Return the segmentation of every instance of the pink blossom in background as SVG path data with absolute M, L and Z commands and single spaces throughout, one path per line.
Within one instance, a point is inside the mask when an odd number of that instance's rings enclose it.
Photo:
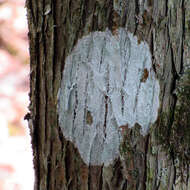
M 34 174 L 32 160 L 32 153 L 29 132 L 27 122 L 23 119 L 28 110 L 29 100 L 28 96 L 29 88 L 29 62 L 27 34 L 27 30 L 26 11 L 24 7 L 25 0 L 0 0 L 0 125 L 0 190 L 33 190 Z

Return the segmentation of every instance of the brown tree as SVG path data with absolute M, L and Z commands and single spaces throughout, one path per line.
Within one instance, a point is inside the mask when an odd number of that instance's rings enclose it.
M 190 63 L 190 0 L 101 0 L 27 0 L 26 4 L 28 17 L 30 50 L 30 117 L 28 117 L 32 140 L 35 174 L 35 190 L 127 190 L 186 190 L 190 189 L 189 169 L 190 151 L 190 75 L 189 67 Z

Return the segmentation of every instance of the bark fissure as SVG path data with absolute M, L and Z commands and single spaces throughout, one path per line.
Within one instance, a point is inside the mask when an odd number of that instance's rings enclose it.
M 108 100 L 109 102 L 108 96 L 105 95 L 105 107 L 104 120 L 104 139 L 106 139 L 106 130 L 107 122 L 108 108 Z
M 40 163 L 40 154 L 37 153 L 41 151 L 42 151 L 39 147 L 41 143 L 40 140 L 41 139 L 40 134 L 38 131 L 40 131 L 40 114 L 41 108 L 40 106 L 41 102 L 39 96 L 38 98 L 38 94 L 41 90 L 40 81 L 40 71 L 41 73 L 39 66 L 38 67 L 37 65 L 36 70 L 36 83 L 35 85 L 36 89 L 35 93 L 36 99 L 35 101 L 36 105 L 36 113 L 34 127 L 34 134 L 33 139 L 35 139 L 35 144 L 34 155 L 36 160 L 35 167 L 34 165 L 36 174 L 38 180 L 36 182 L 36 186 L 38 190 L 40 189 L 40 183 L 41 175 L 40 175 L 42 171 L 41 172 Z M 36 41 L 36 45 L 35 48 L 37 53 L 38 52 L 40 51 L 40 50 L 38 42 L 41 34 L 37 33 Z M 40 55 L 37 54 L 37 59 L 38 57 L 37 64 L 38 65 L 39 65 L 40 61 Z
M 182 0 L 181 8 L 182 10 L 182 36 L 181 51 L 181 59 L 180 72 L 178 73 L 182 74 L 184 69 L 183 70 L 184 66 L 184 47 L 185 33 L 185 21 L 186 23 L 185 16 L 186 12 L 185 11 L 185 7 L 184 3 L 185 5 L 185 0 Z
M 145 146 L 144 161 L 144 167 L 145 165 L 144 174 L 144 178 L 143 182 L 144 180 L 143 186 L 143 190 L 146 190 L 147 189 L 146 185 L 147 179 L 147 157 L 149 145 L 149 141 L 150 137 L 149 134 L 146 138 Z

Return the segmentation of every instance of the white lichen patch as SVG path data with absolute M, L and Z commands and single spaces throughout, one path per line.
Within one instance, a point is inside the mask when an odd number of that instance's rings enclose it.
M 100 32 L 94 32 L 78 41 L 78 42 L 71 54 L 67 57 L 58 99 L 59 99 L 58 114 L 59 112 L 59 123 L 66 138 L 74 143 L 86 164 L 99 165 L 103 164 L 108 165 L 119 156 L 119 146 L 121 141 L 120 126 L 128 124 L 129 127 L 133 127 L 137 122 L 141 127 L 141 131 L 143 135 L 147 134 L 150 125 L 156 121 L 159 104 L 159 82 L 155 79 L 155 74 L 152 68 L 151 57 L 148 45 L 145 43 L 138 44 L 136 37 L 129 33 L 125 29 L 120 28 L 117 35 L 114 37 L 110 31 Z

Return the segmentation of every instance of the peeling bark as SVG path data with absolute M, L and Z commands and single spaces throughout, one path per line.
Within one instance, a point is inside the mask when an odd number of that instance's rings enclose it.
M 79 0 L 27 0 L 26 4 L 29 28 L 30 52 L 30 115 L 30 124 L 34 157 L 35 179 L 35 190 L 78 190 L 116 190 L 131 190 L 135 189 L 142 190 L 163 190 L 167 189 L 184 190 L 190 189 L 189 169 L 190 153 L 190 129 L 189 92 L 190 74 L 189 70 L 190 62 L 190 2 L 186 0 L 165 1 L 145 0 L 91 0 L 87 1 Z M 140 134 L 141 127 L 137 123 L 132 129 L 125 125 L 121 126 L 123 140 L 119 147 L 119 157 L 110 165 L 98 165 L 94 166 L 85 164 L 78 150 L 72 142 L 66 140 L 58 123 L 58 91 L 61 85 L 62 74 L 65 67 L 66 58 L 70 55 L 79 40 L 93 32 L 99 31 L 103 32 L 109 29 L 113 35 L 117 35 L 118 28 L 125 28 L 137 37 L 139 44 L 145 41 L 149 46 L 151 53 L 152 67 L 160 84 L 160 106 L 157 122 L 151 125 L 148 134 L 144 136 Z M 145 69 L 140 81 L 145 83 L 149 75 Z M 87 112 L 89 125 L 93 121 L 91 113 Z

